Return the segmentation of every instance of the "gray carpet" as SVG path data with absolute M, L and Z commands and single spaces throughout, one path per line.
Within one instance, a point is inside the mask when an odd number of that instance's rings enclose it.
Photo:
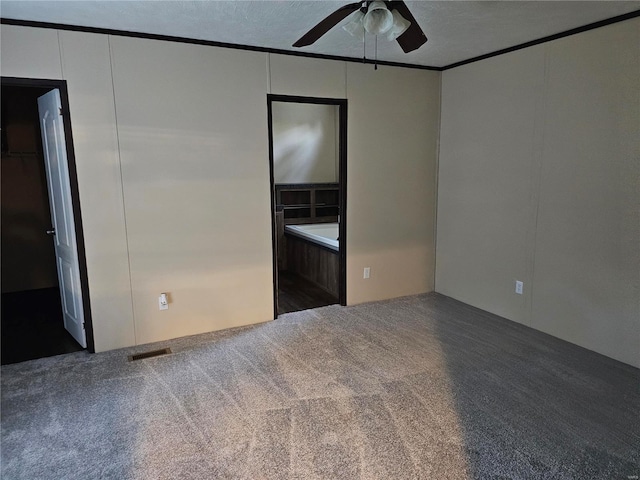
M 212 479 L 216 478 L 273 479 L 443 479 L 447 478 L 588 479 L 627 479 L 640 474 L 640 377 L 639 370 L 436 294 L 430 294 L 350 307 L 335 306 L 288 314 L 271 323 L 94 355 L 82 352 L 2 367 L 2 479 Z M 128 363 L 128 354 L 168 346 L 174 354 Z

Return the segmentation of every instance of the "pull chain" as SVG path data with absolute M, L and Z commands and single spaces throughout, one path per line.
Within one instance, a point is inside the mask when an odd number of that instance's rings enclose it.
M 375 35 L 375 54 L 374 65 L 374 69 L 376 70 L 378 69 L 377 58 L 377 45 L 378 35 Z
M 366 34 L 364 31 L 364 26 L 363 28 L 363 64 L 366 63 L 366 46 L 365 42 Z

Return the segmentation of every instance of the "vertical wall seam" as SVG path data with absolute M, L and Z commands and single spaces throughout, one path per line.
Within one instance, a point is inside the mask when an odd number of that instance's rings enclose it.
M 332 106 L 333 110 L 333 120 L 334 124 L 333 133 L 335 135 L 334 150 L 334 160 L 333 164 L 334 172 L 333 178 L 336 183 L 340 181 L 340 167 L 339 163 L 340 155 L 340 117 L 339 106 Z
M 58 45 L 59 54 L 60 66 L 61 79 L 65 80 L 66 78 L 64 72 L 64 71 L 63 49 L 60 34 L 60 30 L 56 30 Z
M 128 270 L 129 276 L 129 289 L 131 297 L 131 305 L 134 339 L 134 344 L 137 345 L 137 331 L 135 309 L 134 296 L 132 282 L 132 272 L 131 265 L 130 246 L 128 230 L 127 215 L 122 164 L 122 159 L 120 141 L 115 87 L 114 74 L 114 63 L 113 52 L 111 42 L 111 35 L 107 36 L 109 51 L 110 68 L 112 88 L 114 112 L 115 128 L 117 147 L 119 172 L 120 176 L 124 226 L 126 245 Z
M 434 194 L 434 209 L 433 232 L 433 291 L 437 291 L 436 277 L 437 261 L 438 213 L 439 172 L 440 166 L 441 140 L 442 108 L 442 98 L 443 72 L 438 72 L 439 78 L 439 87 L 438 91 L 439 95 L 438 104 L 438 119 L 436 145 L 435 171 Z
M 270 94 L 272 93 L 271 82 L 272 82 L 271 77 L 271 61 L 270 63 L 271 57 L 271 53 L 268 52 L 266 58 L 267 78 L 267 93 Z
M 540 86 L 541 108 L 536 110 L 536 117 L 533 122 L 539 122 L 540 127 L 535 127 L 534 138 L 535 160 L 538 162 L 536 175 L 532 178 L 533 214 L 533 223 L 532 242 L 529 263 L 530 261 L 530 281 L 531 283 L 529 297 L 529 326 L 534 328 L 533 312 L 535 291 L 535 269 L 538 238 L 538 229 L 542 183 L 542 174 L 544 154 L 544 147 L 547 105 L 548 63 L 549 59 L 548 46 L 544 44 L 543 49 L 543 67 L 542 82 Z M 536 139 L 540 142 L 537 148 L 535 146 Z
M 348 79 L 347 62 L 343 62 L 344 70 L 344 98 L 347 99 L 348 99 L 348 94 L 347 89 L 348 91 Z

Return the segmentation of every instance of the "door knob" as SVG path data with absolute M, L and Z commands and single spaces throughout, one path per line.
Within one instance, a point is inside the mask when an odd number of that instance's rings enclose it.
M 55 235 L 55 228 L 54 228 L 50 230 L 48 230 L 45 232 L 49 235 Z

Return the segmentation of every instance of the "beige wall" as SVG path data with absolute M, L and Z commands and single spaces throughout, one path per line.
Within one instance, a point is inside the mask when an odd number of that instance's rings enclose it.
M 370 65 L 348 63 L 347 68 L 347 97 L 349 101 L 348 128 L 347 281 L 347 297 L 350 304 L 419 293 L 433 290 L 437 143 L 438 138 L 440 74 L 436 72 L 385 67 L 379 67 L 377 71 Z M 370 267 L 370 279 L 363 279 L 363 267 Z
M 3 25 L 1 31 L 1 56 L 0 71 L 2 76 L 67 80 L 79 186 L 94 334 L 96 351 L 101 351 L 135 344 L 134 328 L 125 231 L 119 156 L 117 148 L 115 117 L 107 36 Z
M 111 37 L 117 119 L 122 169 L 137 343 L 142 343 L 270 320 L 273 314 L 272 273 L 268 169 L 266 87 L 263 54 L 158 41 Z M 162 291 L 170 294 L 170 309 L 158 311 L 158 296 Z
M 350 304 L 432 290 L 434 282 L 434 215 L 441 74 L 434 72 L 382 67 L 377 71 L 367 65 L 6 25 L 2 27 L 2 76 L 68 80 L 96 345 L 97 351 L 272 319 L 271 265 L 266 118 L 266 93 L 348 99 L 348 183 L 347 296 Z M 637 366 L 640 325 L 638 140 L 640 67 L 637 48 L 640 38 L 636 19 L 444 72 L 443 76 L 438 208 L 437 291 Z M 172 301 L 169 312 L 157 311 L 157 294 L 168 290 Z M 513 294 L 515 279 L 525 281 L 525 295 Z M 362 279 L 362 268 L 371 267 L 371 279 Z
M 60 31 L 60 39 L 64 76 L 68 84 L 71 118 L 78 177 L 94 334 L 96 350 L 102 351 L 136 343 L 132 304 L 132 293 L 129 272 L 129 264 L 120 158 L 117 135 L 111 70 L 109 36 L 76 32 Z
M 272 106 L 273 157 L 274 169 L 274 180 L 276 184 L 303 183 L 334 183 L 338 181 L 339 145 L 339 125 L 338 106 L 320 104 L 281 102 L 274 101 Z
M 531 256 L 535 234 L 534 228 L 539 154 L 540 130 L 536 113 L 541 110 L 544 67 L 544 45 L 443 72 L 442 108 L 438 194 L 438 218 L 436 291 L 521 323 L 530 325 L 529 304 L 531 296 Z M 525 281 L 523 296 L 514 294 L 515 280 Z
M 353 304 L 432 291 L 434 283 L 436 167 L 440 103 L 440 74 L 436 72 L 402 68 L 380 67 L 375 71 L 374 66 L 269 54 L 270 93 L 348 99 L 347 178 L 347 304 Z M 363 267 L 370 267 L 370 279 L 363 279 Z
M 331 98 L 346 98 L 346 63 L 334 61 L 274 54 L 269 54 L 267 58 L 267 65 L 269 76 L 269 93 L 285 95 Z
M 23 77 L 53 79 L 59 80 L 63 78 L 60 51 L 58 30 L 49 29 L 25 28 L 3 25 L 0 32 L 1 61 L 0 65 L 2 76 L 13 77 Z
M 436 291 L 636 366 L 640 366 L 640 221 L 639 148 L 640 20 L 635 19 L 443 72 L 441 142 L 439 163 Z M 514 294 L 514 280 L 524 280 L 524 296 Z
M 533 281 L 535 300 L 532 307 L 532 325 L 543 331 L 640 367 L 640 18 L 548 45 L 545 97 L 543 156 L 540 179 L 540 195 Z
M 266 93 L 349 99 L 348 258 L 348 303 L 353 303 L 427 291 L 433 287 L 433 221 L 439 86 L 439 73 L 392 68 L 374 68 L 336 62 L 94 34 L 2 26 L 2 75 L 32 78 L 62 78 L 68 82 L 96 346 L 98 351 L 273 319 L 272 268 Z M 156 299 L 161 291 L 170 293 L 170 310 L 159 312 Z M 377 106 L 366 97 L 393 89 L 394 94 Z M 371 266 L 371 280 L 361 280 L 362 266 Z M 415 218 L 400 222 L 398 211 Z

